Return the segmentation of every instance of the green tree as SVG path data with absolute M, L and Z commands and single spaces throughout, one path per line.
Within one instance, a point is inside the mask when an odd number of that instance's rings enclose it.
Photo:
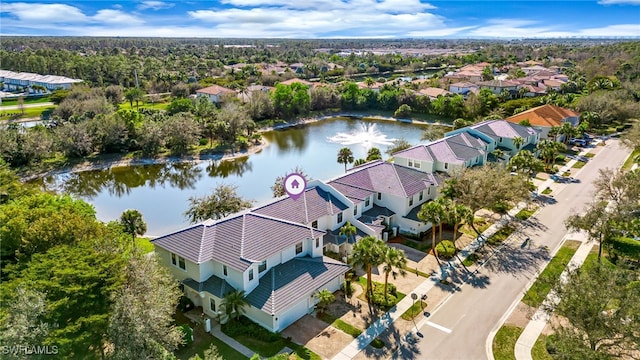
M 245 292 L 236 290 L 230 292 L 225 295 L 222 301 L 221 305 L 225 315 L 227 319 L 233 319 L 237 320 L 246 312 L 246 308 L 249 304 L 245 297 Z
M 368 162 L 364 159 L 360 158 L 356 159 L 355 159 L 354 163 L 354 167 L 356 167 L 360 165 L 362 165 Z
M 566 149 L 565 145 L 559 142 L 554 141 L 547 139 L 541 139 L 536 146 L 537 150 L 540 151 L 540 156 L 544 159 L 545 169 L 552 165 L 552 168 L 555 164 L 556 154 L 557 156 L 558 152 Z
M 194 105 L 192 100 L 188 98 L 176 98 L 172 102 L 168 104 L 166 109 L 168 114 L 171 115 L 177 114 L 183 112 L 190 112 L 194 110 Z M 200 108 L 202 109 L 202 105 Z M 206 102 L 206 97 L 205 100 Z
M 534 154 L 527 150 L 522 150 L 511 158 L 508 164 L 517 170 L 515 171 L 520 171 L 526 174 L 529 179 L 535 172 L 540 171 L 544 169 L 544 165 L 542 161 L 536 158 Z
M 576 130 L 570 122 L 564 122 L 560 127 L 558 130 L 558 134 L 566 136 L 564 138 L 564 144 L 567 144 L 570 138 L 574 136 L 576 134 Z
M 367 162 L 375 160 L 382 159 L 382 157 L 381 153 L 379 149 L 374 147 L 374 148 L 369 149 L 367 153 L 367 157 L 366 160 Z
M 397 152 L 407 149 L 411 147 L 411 144 L 405 139 L 400 138 L 393 141 L 393 143 L 385 152 L 386 154 L 391 155 Z
M 514 147 L 516 148 L 516 151 L 519 151 L 524 143 L 525 141 L 522 137 L 516 136 L 513 140 Z
M 632 126 L 622 137 L 622 143 L 630 149 L 635 150 L 640 149 L 640 122 L 636 121 Z
M 491 153 L 498 159 L 502 159 L 502 158 L 505 154 L 506 153 L 502 150 L 498 148 L 497 148 Z
M 579 231 L 586 231 L 590 241 L 596 241 L 599 247 L 598 256 L 598 261 L 601 262 L 603 245 L 611 239 L 615 233 L 615 218 L 613 214 L 607 210 L 607 203 L 602 201 L 590 204 L 583 214 L 574 214 L 567 218 L 565 225 L 568 230 Z
M 394 113 L 394 117 L 399 118 L 406 118 L 410 116 L 412 111 L 412 107 L 407 104 L 401 104 Z
M 302 175 L 308 183 L 311 179 L 301 167 L 297 166 L 285 175 L 279 176 L 275 179 L 274 183 L 271 187 L 272 192 L 274 198 L 280 197 L 286 195 L 286 192 L 284 188 L 284 181 L 289 174 L 296 173 Z
M 45 293 L 31 289 L 27 286 L 19 286 L 15 291 L 12 301 L 3 302 L 5 308 L 0 319 L 0 341 L 7 346 L 16 346 L 28 344 L 43 344 L 49 332 L 50 326 L 44 320 L 47 313 L 45 298 Z
M 144 235 L 147 229 L 147 225 L 144 220 L 142 214 L 138 210 L 130 209 L 123 212 L 120 217 L 120 223 L 124 230 L 124 232 L 132 236 L 132 242 L 134 251 L 136 248 L 136 244 L 135 240 L 137 236 Z
M 355 240 L 355 238 L 354 238 L 357 233 L 357 228 L 348 221 L 340 228 L 339 233 L 339 235 L 344 236 L 349 242 Z
M 444 221 L 445 215 L 445 210 L 442 204 L 444 203 L 437 201 L 430 201 L 423 204 L 420 210 L 417 215 L 419 219 L 426 223 L 428 222 L 431 223 L 432 241 L 432 248 L 435 256 L 438 256 L 436 248 L 436 224 L 440 225 Z
M 360 267 L 367 273 L 367 283 L 366 296 L 368 300 L 372 298 L 373 294 L 372 278 L 372 269 L 382 264 L 384 260 L 384 252 L 386 244 L 381 240 L 371 236 L 366 236 L 358 241 L 353 247 L 353 252 L 351 255 L 351 265 L 355 267 Z
M 452 201 L 446 209 L 446 215 L 447 223 L 454 226 L 453 237 L 453 242 L 457 249 L 456 243 L 458 232 L 460 225 L 468 224 L 473 223 L 474 219 L 474 214 L 470 208 L 462 204 L 458 204 Z
M 189 197 L 189 209 L 184 213 L 191 223 L 195 223 L 199 221 L 203 221 L 210 218 L 215 219 L 220 219 L 252 206 L 252 202 L 244 199 L 236 193 L 237 187 L 233 185 L 228 185 L 220 184 L 214 189 L 212 194 L 204 197 Z
M 344 147 L 339 150 L 337 158 L 337 162 L 343 164 L 344 164 L 345 169 L 345 173 L 347 170 L 347 164 L 353 163 L 354 159 L 352 151 L 347 147 Z
M 116 359 L 155 358 L 160 358 L 169 354 L 182 342 L 182 335 L 174 324 L 173 315 L 181 293 L 178 288 L 178 284 L 168 270 L 157 262 L 157 258 L 147 258 L 143 256 L 138 256 L 130 259 L 124 270 L 124 285 L 112 294 L 112 307 L 107 331 L 108 337 L 113 347 L 112 357 Z
M 137 88 L 130 88 L 124 92 L 124 96 L 126 100 L 130 102 L 130 107 L 133 108 L 133 103 L 135 100 L 136 104 L 136 108 L 139 108 L 139 102 L 144 100 L 144 95 L 143 91 Z
M 166 120 L 163 127 L 163 131 L 165 138 L 166 145 L 174 154 L 183 154 L 187 152 L 191 146 L 194 146 L 200 138 L 200 127 L 191 114 L 185 113 L 179 113 Z
M 483 68 L 482 73 L 482 77 L 484 81 L 493 80 L 494 78 L 493 71 L 490 66 L 487 66 Z
M 320 313 L 324 313 L 329 305 L 335 301 L 335 297 L 333 293 L 326 289 L 325 289 L 318 291 L 315 295 L 315 297 L 318 301 L 317 308 Z
M 407 275 L 404 269 L 407 263 L 407 259 L 403 250 L 386 245 L 385 250 L 384 248 L 383 271 L 385 275 L 384 292 L 385 298 L 386 300 L 388 295 L 387 288 L 390 274 L 393 277 L 394 281 L 398 275 L 403 276 Z

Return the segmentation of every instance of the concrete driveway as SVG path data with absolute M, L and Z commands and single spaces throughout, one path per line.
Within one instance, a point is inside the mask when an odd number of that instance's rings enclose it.
M 303 345 L 310 349 L 319 355 L 324 359 L 330 359 L 354 339 L 352 337 L 318 319 L 312 315 L 306 315 L 282 331 L 282 336 L 286 337 L 290 337 L 293 342 Z

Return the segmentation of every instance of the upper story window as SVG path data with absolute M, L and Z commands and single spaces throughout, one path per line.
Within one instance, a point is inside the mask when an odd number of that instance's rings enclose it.
M 413 161 L 412 160 L 408 160 L 408 166 L 411 167 L 413 166 Z
M 377 194 L 377 199 L 380 200 L 381 200 L 382 195 L 379 191 Z
M 419 201 L 422 201 L 424 197 L 424 191 L 421 191 L 419 195 Z
M 415 168 L 421 168 L 421 166 L 419 162 L 415 162 L 414 165 Z
M 265 261 L 267 260 L 263 261 L 259 264 L 258 269 L 259 273 L 260 273 L 264 272 L 267 268 L 267 261 Z
M 248 275 L 249 281 L 252 281 L 254 278 L 254 270 L 252 269 L 250 269 Z
M 184 258 L 180 256 L 173 253 L 171 253 L 171 261 L 173 265 L 178 267 L 183 270 L 186 270 L 186 262 Z
M 370 204 L 370 197 L 367 197 L 365 200 L 365 205 L 367 208 Z
M 214 298 L 210 298 L 210 309 L 212 312 L 216 312 L 216 305 L 215 300 Z
M 409 200 L 409 206 L 412 206 L 414 201 L 413 198 L 413 196 L 411 196 Z
M 427 194 L 430 194 L 430 189 L 432 187 L 427 188 Z
M 343 214 L 341 211 L 339 214 L 338 212 L 337 219 L 337 223 L 341 223 L 343 220 Z
M 444 169 L 448 169 L 449 165 L 448 167 L 449 164 L 445 162 L 444 165 Z
M 316 238 L 315 241 L 315 246 L 317 249 L 320 245 L 320 238 Z
M 223 265 L 223 272 L 224 276 L 228 276 L 228 269 L 226 265 Z
M 502 140 L 503 140 L 501 136 L 499 139 L 500 144 L 501 142 L 502 144 Z
M 312 222 L 312 228 L 318 228 L 318 221 L 316 220 Z
M 303 243 L 301 242 L 297 244 L 296 245 L 296 255 L 302 253 L 303 249 Z
M 353 215 L 356 216 L 357 214 L 357 205 L 354 206 Z

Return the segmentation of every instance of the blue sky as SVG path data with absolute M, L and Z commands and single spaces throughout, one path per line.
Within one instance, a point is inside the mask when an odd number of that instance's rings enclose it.
M 0 0 L 0 35 L 109 36 L 196 37 L 287 38 L 401 38 L 414 37 L 437 38 L 506 38 L 541 37 L 640 37 L 640 0 L 506 1 L 482 1 L 364 0 L 243 0 L 187 1 L 132 0 L 122 1 L 20 1 Z

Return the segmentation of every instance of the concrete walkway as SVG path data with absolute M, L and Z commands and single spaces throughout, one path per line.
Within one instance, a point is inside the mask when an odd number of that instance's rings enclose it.
M 214 336 L 222 341 L 237 351 L 241 353 L 248 358 L 251 358 L 255 353 L 251 350 L 242 344 L 238 342 L 234 339 L 228 336 L 221 331 L 220 324 L 216 322 L 212 322 L 212 328 L 210 333 Z
M 22 108 L 26 109 L 30 108 L 47 107 L 54 106 L 55 104 L 51 102 L 44 102 L 42 103 L 38 103 L 24 104 L 23 103 Z M 0 111 L 20 110 L 22 106 L 18 105 L 7 105 L 3 106 L 0 106 Z
M 531 350 L 540 335 L 551 317 L 552 313 L 546 309 L 552 309 L 559 303 L 560 299 L 553 290 L 548 295 L 543 303 L 538 309 L 525 328 L 518 339 L 515 346 L 515 358 L 518 360 L 532 360 Z M 584 240 L 561 275 L 559 280 L 564 284 L 567 280 L 568 273 L 570 270 L 581 266 L 590 252 L 593 246 L 590 242 Z

